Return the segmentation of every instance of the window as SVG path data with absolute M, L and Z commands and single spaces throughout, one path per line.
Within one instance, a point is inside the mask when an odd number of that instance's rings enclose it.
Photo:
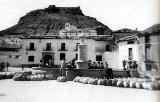
M 46 46 L 46 50 L 51 50 L 51 43 L 47 43 Z
M 15 57 L 16 59 L 19 58 L 19 55 L 16 55 Z
M 66 59 L 65 58 L 65 53 L 60 53 L 60 60 Z
M 145 37 L 145 43 L 149 43 L 150 39 L 150 37 L 151 36 L 147 35 Z
M 75 51 L 78 51 L 78 44 L 80 43 L 76 43 L 76 47 Z
M 34 43 L 30 43 L 30 50 L 34 50 Z
M 134 43 L 133 39 L 132 41 L 129 41 L 126 43 L 130 44 L 134 44 Z
M 12 58 L 12 55 L 9 55 L 9 58 Z
M 34 62 L 34 56 L 28 56 L 28 62 Z
M 151 58 L 150 46 L 145 46 L 145 56 L 146 60 L 150 60 Z
M 102 56 L 100 55 L 96 55 L 96 61 L 102 61 Z
M 133 53 L 132 48 L 129 48 L 128 51 L 129 54 L 129 58 L 127 59 L 132 60 L 133 58 Z
M 151 71 L 151 67 L 153 67 L 149 64 L 146 64 L 146 69 L 147 71 Z
M 106 45 L 106 51 L 110 51 L 110 45 Z
M 78 54 L 76 54 L 76 60 L 78 60 Z
M 61 51 L 65 51 L 65 43 L 61 43 Z

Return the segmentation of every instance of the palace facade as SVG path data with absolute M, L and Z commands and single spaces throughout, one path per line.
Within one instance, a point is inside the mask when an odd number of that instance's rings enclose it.
M 123 29 L 124 30 L 115 31 L 110 35 L 97 35 L 96 30 L 93 28 L 82 29 L 78 29 L 74 26 L 68 23 L 65 24 L 65 29 L 63 29 L 59 31 L 59 35 L 49 36 L 32 36 L 22 37 L 22 58 L 21 63 L 24 64 L 38 64 L 41 60 L 44 65 L 48 62 L 46 61 L 52 60 L 55 65 L 60 65 L 63 58 L 65 58 L 67 62 L 73 59 L 73 58 L 77 59 L 78 55 L 78 45 L 81 41 L 82 40 L 78 38 L 81 34 L 86 35 L 82 38 L 87 46 L 87 59 L 92 61 L 93 62 L 99 62 L 99 61 L 104 63 L 107 62 L 110 68 L 123 69 L 122 61 L 124 60 L 129 61 L 136 61 L 138 65 L 138 69 L 151 71 L 154 70 L 159 71 L 160 69 L 160 33 L 159 31 L 149 32 L 140 32 L 136 30 L 128 30 L 130 31 Z
M 63 29 L 59 31 L 59 35 L 45 36 L 32 36 L 22 37 L 22 58 L 21 63 L 27 65 L 27 64 L 34 65 L 40 63 L 41 60 L 43 65 L 49 64 L 48 63 L 50 59 L 54 65 L 60 65 L 62 60 L 65 58 L 67 63 L 69 60 L 70 62 L 73 58 L 77 59 L 78 55 L 78 44 L 80 44 L 81 40 L 78 36 L 85 35 L 83 38 L 86 45 L 87 43 L 87 59 L 92 61 L 93 62 L 99 62 L 99 61 L 104 63 L 107 62 L 105 61 L 110 62 L 109 56 L 112 57 L 110 53 L 111 53 L 113 42 L 112 36 L 108 35 L 97 35 L 97 32 L 93 28 L 79 29 L 67 22 L 65 25 L 65 29 Z M 107 54 L 108 58 L 106 56 Z

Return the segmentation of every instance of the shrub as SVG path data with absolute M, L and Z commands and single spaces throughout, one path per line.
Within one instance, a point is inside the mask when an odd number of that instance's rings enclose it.
M 130 88 L 136 88 L 135 83 L 135 81 L 130 81 L 129 85 L 130 83 Z
M 142 86 L 142 82 L 137 81 L 135 84 L 136 88 L 140 89 L 144 88 Z
M 130 81 L 127 80 L 123 81 L 123 85 L 125 88 L 129 88 L 130 87 L 129 82 Z
M 98 85 L 104 85 L 104 83 L 105 79 L 99 79 L 98 81 Z
M 115 86 L 119 87 L 123 87 L 123 81 L 122 80 L 118 80 L 117 85 Z
M 145 89 L 147 88 L 147 82 L 142 82 L 142 88 Z
M 116 86 L 117 84 L 117 80 L 116 79 L 112 79 L 112 86 Z
M 112 86 L 112 80 L 110 79 L 107 80 L 107 85 L 110 86 Z
M 160 88 L 160 84 L 156 81 L 152 81 L 154 82 L 149 82 L 146 84 L 146 88 L 150 90 L 159 90 Z

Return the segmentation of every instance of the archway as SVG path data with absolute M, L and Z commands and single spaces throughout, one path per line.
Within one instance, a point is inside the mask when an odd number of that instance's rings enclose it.
M 43 64 L 47 67 L 51 67 L 52 65 L 52 63 L 53 59 L 51 55 L 45 55 L 43 58 Z

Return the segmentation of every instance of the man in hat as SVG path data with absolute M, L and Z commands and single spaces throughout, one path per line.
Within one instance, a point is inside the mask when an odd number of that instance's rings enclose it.
M 66 64 L 65 59 L 63 59 L 61 64 L 60 71 L 61 76 L 65 76 L 66 75 L 65 68 L 66 68 Z

